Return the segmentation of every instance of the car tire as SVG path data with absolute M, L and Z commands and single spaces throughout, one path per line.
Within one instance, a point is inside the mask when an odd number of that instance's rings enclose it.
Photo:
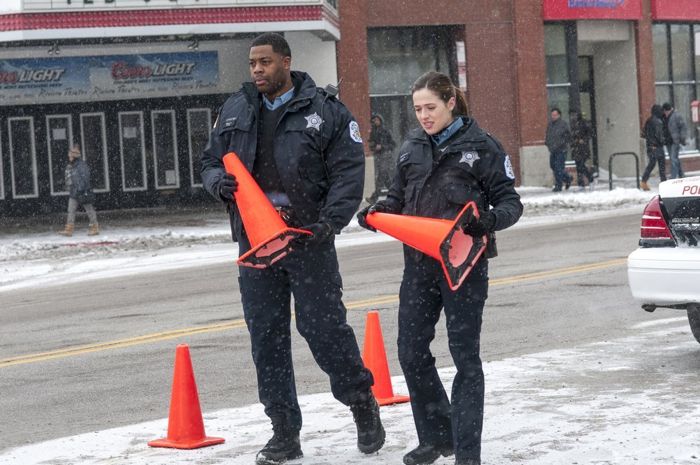
M 700 305 L 689 305 L 687 309 L 688 318 L 691 330 L 696 340 L 700 343 Z

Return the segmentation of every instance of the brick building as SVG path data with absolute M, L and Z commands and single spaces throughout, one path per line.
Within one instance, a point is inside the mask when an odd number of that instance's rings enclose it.
M 371 112 L 380 112 L 398 140 L 414 125 L 409 88 L 418 75 L 433 68 L 447 73 L 465 90 L 472 115 L 503 142 L 512 158 L 519 182 L 526 185 L 550 185 L 549 155 L 543 143 L 549 108 L 558 105 L 567 119 L 569 111 L 579 110 L 595 125 L 594 162 L 606 170 L 611 153 L 634 152 L 644 157 L 640 129 L 652 103 L 672 102 L 690 125 L 690 137 L 681 158 L 687 171 L 700 168 L 696 124 L 691 123 L 691 102 L 700 98 L 700 2 L 689 0 L 346 0 L 4 0 L 0 6 L 0 214 L 20 214 L 38 211 L 62 211 L 65 207 L 64 169 L 69 141 L 80 143 L 91 167 L 98 209 L 164 206 L 209 202 L 198 175 L 197 160 L 220 103 L 248 77 L 247 58 L 249 41 L 260 31 L 283 32 L 292 46 L 294 67 L 308 71 L 321 86 L 341 80 L 341 98 L 352 110 L 367 136 Z M 613 167 L 616 174 L 632 174 L 632 165 L 622 161 Z

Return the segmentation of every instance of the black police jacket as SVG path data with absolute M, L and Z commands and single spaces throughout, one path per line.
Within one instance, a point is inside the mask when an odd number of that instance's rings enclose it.
M 289 197 L 296 219 L 302 224 L 328 222 L 337 233 L 348 224 L 361 202 L 364 184 L 364 152 L 358 125 L 346 107 L 332 95 L 317 87 L 309 75 L 303 72 L 291 71 L 295 91 L 275 129 L 274 156 L 284 190 Z M 256 153 L 260 112 L 261 96 L 253 83 L 247 82 L 223 104 L 209 141 L 201 156 L 201 172 L 204 188 L 220 201 L 218 185 L 225 172 L 222 157 L 229 152 L 235 152 L 249 171 L 252 171 Z M 229 205 L 234 240 L 239 240 L 244 230 L 236 205 Z
M 463 117 L 464 126 L 438 148 L 422 129 L 412 131 L 400 149 L 394 180 L 385 201 L 390 210 L 408 215 L 447 219 L 454 219 L 467 202 L 474 201 L 482 212 L 491 210 L 496 218 L 494 230 L 504 229 L 516 223 L 522 214 L 523 206 L 514 186 L 515 177 L 510 160 L 498 141 L 480 128 L 474 119 Z M 495 239 L 492 235 L 488 256 L 495 256 Z

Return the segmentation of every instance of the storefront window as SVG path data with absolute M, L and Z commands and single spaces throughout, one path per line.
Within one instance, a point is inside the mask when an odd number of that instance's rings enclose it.
M 560 109 L 564 118 L 568 119 L 570 104 L 570 95 L 571 81 L 569 75 L 569 63 L 568 65 L 566 30 L 565 25 L 561 24 L 547 24 L 544 28 L 544 36 L 545 54 L 547 74 L 547 83 L 548 105 L 550 109 L 556 107 Z
M 368 59 L 371 111 L 382 115 L 386 127 L 397 141 L 402 140 L 411 128 L 416 126 L 416 121 L 412 111 L 411 88 L 414 81 L 425 72 L 435 70 L 449 75 L 454 82 L 459 82 L 457 74 L 456 40 L 464 40 L 460 30 L 453 27 L 439 27 L 425 26 L 421 27 L 387 28 L 372 28 L 368 30 Z
M 690 81 L 694 80 L 692 68 L 692 60 L 693 56 L 691 46 L 690 25 L 670 25 L 672 54 L 671 59 L 673 70 L 673 81 Z
M 687 124 L 691 127 L 690 103 L 698 97 L 698 88 L 697 77 L 700 64 L 694 53 L 698 46 L 695 42 L 694 32 L 700 32 L 699 27 L 685 24 L 656 24 L 653 28 L 653 32 L 656 85 L 656 102 L 660 104 L 667 102 L 671 103 L 675 109 L 685 120 Z M 684 150 L 697 150 L 696 132 L 691 130 Z
M 653 40 L 655 79 L 658 83 L 660 81 L 664 82 L 669 81 L 669 57 L 668 50 L 667 29 L 666 25 L 660 24 L 654 25 L 652 30 Z
M 557 24 L 555 25 L 545 25 L 544 29 L 545 39 L 545 55 L 547 71 L 547 84 L 569 84 L 568 65 L 566 46 L 565 28 L 564 25 Z

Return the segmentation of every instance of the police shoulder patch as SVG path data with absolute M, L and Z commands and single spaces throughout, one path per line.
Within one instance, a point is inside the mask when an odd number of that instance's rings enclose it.
M 505 157 L 504 166 L 506 176 L 510 178 L 511 179 L 515 179 L 515 175 L 511 161 L 509 156 L 506 153 Z
M 362 138 L 360 132 L 359 126 L 357 122 L 353 120 L 349 124 L 349 131 L 351 139 L 358 143 L 363 143 Z

